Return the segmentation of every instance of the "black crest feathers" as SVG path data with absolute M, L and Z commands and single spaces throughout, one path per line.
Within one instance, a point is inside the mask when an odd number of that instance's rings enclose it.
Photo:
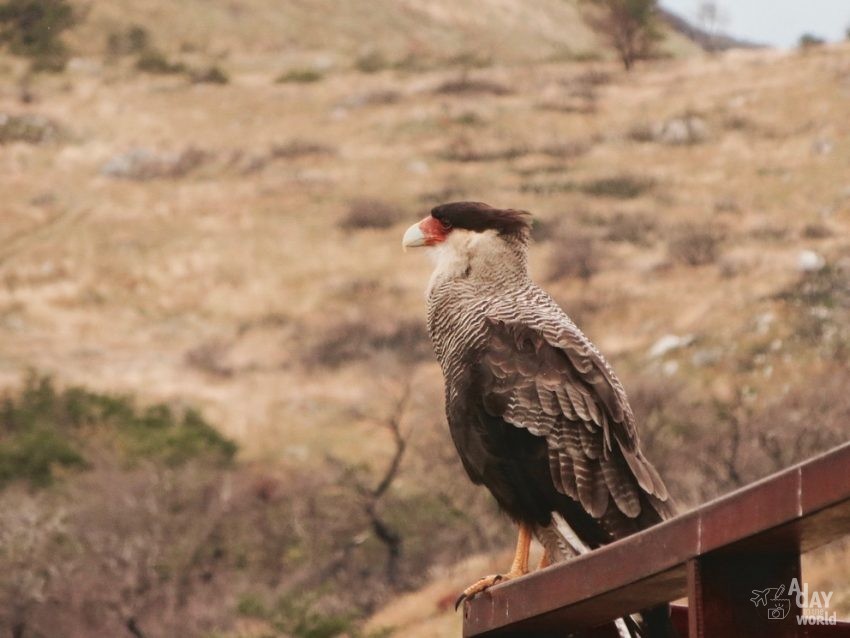
M 516 237 L 525 240 L 528 236 L 531 224 L 531 215 L 525 211 L 510 209 L 498 209 L 481 202 L 468 202 L 464 201 L 443 204 L 432 209 L 431 216 L 437 219 L 447 226 L 478 232 L 489 230 L 496 230 L 500 235 Z

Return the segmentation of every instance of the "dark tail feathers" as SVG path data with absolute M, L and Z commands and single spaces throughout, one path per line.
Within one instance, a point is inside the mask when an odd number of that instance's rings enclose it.
M 674 627 L 670 615 L 670 607 L 667 603 L 641 611 L 640 616 L 640 621 L 636 622 L 633 618 L 628 618 L 627 623 L 631 632 L 636 636 L 640 638 L 679 638 L 679 634 Z

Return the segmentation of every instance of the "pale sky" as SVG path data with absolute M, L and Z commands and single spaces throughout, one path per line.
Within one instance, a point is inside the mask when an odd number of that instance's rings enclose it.
M 850 0 L 715 0 L 726 19 L 719 30 L 734 36 L 773 46 L 788 47 L 796 45 L 802 33 L 811 33 L 832 41 L 844 39 L 850 23 Z M 698 25 L 697 16 L 702 0 L 661 0 L 661 4 Z

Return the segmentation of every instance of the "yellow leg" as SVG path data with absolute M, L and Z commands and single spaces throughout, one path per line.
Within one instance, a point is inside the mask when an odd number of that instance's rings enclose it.
M 495 574 L 484 577 L 465 589 L 456 602 L 455 606 L 456 610 L 463 601 L 474 596 L 499 582 L 519 577 L 528 573 L 529 552 L 532 536 L 532 529 L 528 524 L 520 523 L 515 554 L 510 570 L 507 574 Z
M 539 563 L 537 569 L 543 569 L 547 567 L 552 564 L 552 560 L 548 551 L 545 547 Z
M 528 573 L 529 552 L 532 538 L 532 531 L 529 525 L 522 523 L 519 526 L 517 542 L 514 559 L 509 574 L 512 577 L 517 577 Z

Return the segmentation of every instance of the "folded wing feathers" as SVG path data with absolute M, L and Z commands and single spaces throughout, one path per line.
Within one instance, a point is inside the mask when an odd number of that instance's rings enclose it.
M 556 489 L 563 494 L 567 494 L 567 490 L 563 480 L 560 462 L 560 453 L 559 449 L 549 445 L 548 450 L 548 457 L 551 476 Z
M 654 488 L 652 494 L 665 502 L 669 497 L 666 487 L 661 477 L 653 465 L 641 457 L 644 462 L 646 468 L 652 477 Z
M 563 493 L 572 498 L 578 500 L 578 492 L 574 466 L 572 459 L 568 451 L 561 448 L 558 452 L 558 458 L 560 466 L 561 483 L 564 489 Z
M 601 461 L 603 477 L 617 507 L 621 512 L 630 518 L 635 518 L 640 514 L 641 506 L 638 492 L 628 468 L 620 455 L 616 453 Z
M 568 424 L 567 448 L 572 461 L 579 501 L 588 513 L 597 518 L 603 515 L 607 508 L 608 500 L 608 492 L 602 475 L 601 468 L 598 461 L 588 458 L 582 448 L 576 424 Z
M 556 389 L 556 394 L 561 410 L 565 417 L 571 421 L 575 421 L 579 418 L 574 409 L 572 403 L 569 398 L 566 387 L 562 386 Z
M 581 391 L 571 383 L 567 383 L 566 388 L 566 392 L 572 407 L 572 411 L 583 421 L 590 421 L 591 419 L 584 400 Z
M 654 480 L 645 463 L 637 456 L 636 452 L 621 447 L 622 453 L 627 464 L 642 490 L 650 494 L 654 494 L 656 489 Z
M 639 517 L 641 510 L 641 491 L 645 492 L 651 505 L 660 513 L 670 510 L 667 492 L 661 477 L 635 446 L 633 419 L 621 387 L 605 363 L 583 337 L 543 334 L 521 325 L 501 323 L 504 333 L 495 330 L 484 358 L 496 387 L 488 389 L 501 397 L 500 401 L 484 398 L 488 412 L 495 406 L 503 406 L 500 416 L 510 423 L 547 439 L 549 464 L 553 482 L 557 490 L 577 500 L 596 519 L 604 516 L 612 500 L 618 510 L 630 518 Z
M 586 409 L 592 420 L 597 426 L 601 426 L 603 422 L 602 412 L 600 411 L 599 407 L 593 397 L 588 393 L 583 393 L 583 397 Z
M 584 454 L 594 460 L 599 459 L 602 455 L 603 447 L 601 434 L 598 429 L 590 430 L 583 425 L 575 424 L 571 424 L 578 432 Z
M 587 509 L 589 513 L 596 518 L 602 517 L 608 508 L 609 502 L 611 497 L 608 486 L 605 481 L 601 465 L 599 461 L 594 461 L 592 464 L 594 474 L 593 483 L 593 493 L 591 507 Z
M 545 387 L 539 382 L 536 385 L 537 393 L 540 405 L 544 413 L 555 416 L 561 414 L 561 408 L 556 393 Z
M 662 499 L 650 494 L 646 497 L 652 507 L 660 516 L 664 520 L 671 518 L 675 515 L 675 509 L 673 504 L 669 498 Z

